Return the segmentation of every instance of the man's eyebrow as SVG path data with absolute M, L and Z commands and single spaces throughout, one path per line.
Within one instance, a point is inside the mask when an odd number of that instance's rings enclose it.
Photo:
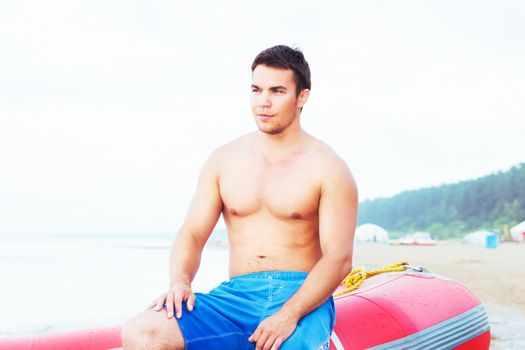
M 287 90 L 287 87 L 285 86 L 279 85 L 277 86 L 273 86 L 268 89 L 272 90 Z M 251 87 L 253 88 L 260 89 L 258 90 L 262 89 L 258 86 L 254 84 L 251 84 Z

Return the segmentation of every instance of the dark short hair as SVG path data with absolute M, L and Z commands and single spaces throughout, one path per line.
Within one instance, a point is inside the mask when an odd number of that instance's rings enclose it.
M 285 69 L 289 69 L 293 71 L 294 78 L 296 85 L 296 94 L 298 95 L 304 89 L 311 89 L 311 81 L 310 79 L 311 75 L 309 66 L 302 52 L 297 48 L 292 48 L 285 45 L 278 45 L 267 49 L 259 53 L 254 60 L 251 67 L 252 73 L 258 65 L 264 65 L 272 68 Z

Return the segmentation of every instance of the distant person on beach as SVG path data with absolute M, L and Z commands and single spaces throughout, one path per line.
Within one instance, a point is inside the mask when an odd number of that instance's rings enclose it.
M 327 349 L 335 320 L 333 292 L 351 269 L 353 240 L 357 208 L 357 188 L 346 163 L 327 145 L 304 131 L 300 123 L 301 112 L 310 94 L 310 69 L 301 51 L 282 45 L 263 50 L 252 63 L 251 107 L 258 130 L 243 136 L 215 150 L 206 161 L 201 172 L 195 194 L 184 222 L 173 243 L 170 260 L 170 288 L 151 303 L 150 307 L 122 326 L 123 349 Z M 193 293 L 191 284 L 198 270 L 203 249 L 221 214 L 227 226 L 229 246 L 229 280 L 207 293 Z

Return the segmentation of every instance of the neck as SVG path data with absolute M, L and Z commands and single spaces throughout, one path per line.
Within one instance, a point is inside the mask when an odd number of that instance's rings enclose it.
M 262 145 L 263 153 L 269 158 L 278 158 L 285 157 L 291 153 L 296 152 L 301 146 L 307 134 L 301 127 L 299 123 L 294 123 L 287 128 L 276 134 L 270 134 L 259 132 L 259 138 Z

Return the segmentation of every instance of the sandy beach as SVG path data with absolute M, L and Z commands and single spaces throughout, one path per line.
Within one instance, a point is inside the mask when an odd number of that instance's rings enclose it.
M 381 244 L 368 244 L 364 243 L 356 244 L 354 254 L 354 267 L 363 266 L 371 269 L 388 265 L 395 262 L 406 261 L 415 266 L 422 266 L 435 273 L 449 277 L 459 282 L 474 292 L 485 306 L 491 326 L 492 340 L 491 349 L 525 349 L 525 273 L 522 268 L 525 264 L 525 244 L 511 243 L 500 244 L 496 249 L 487 249 L 483 247 L 449 242 L 440 242 L 434 246 L 396 246 Z

